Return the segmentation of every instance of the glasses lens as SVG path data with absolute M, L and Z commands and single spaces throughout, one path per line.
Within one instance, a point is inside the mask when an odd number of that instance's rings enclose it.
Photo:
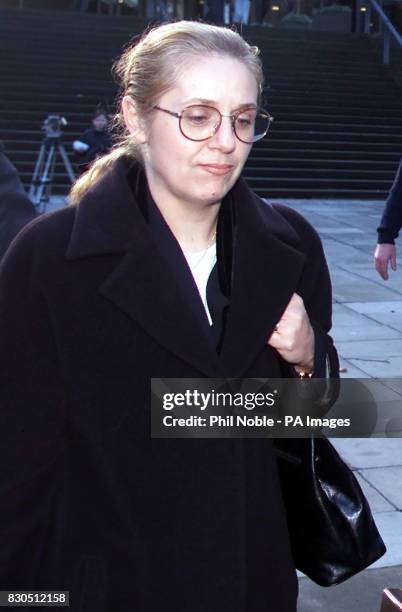
M 204 106 L 190 106 L 184 110 L 181 116 L 181 129 L 184 135 L 190 139 L 195 140 L 203 140 L 211 137 L 214 133 L 216 126 L 219 124 L 220 118 L 219 112 L 215 109 Z
M 252 143 L 263 138 L 269 129 L 270 121 L 270 117 L 268 114 L 260 112 L 256 109 L 251 108 L 246 110 L 237 116 L 235 123 L 235 128 L 236 134 L 241 141 L 248 143 Z

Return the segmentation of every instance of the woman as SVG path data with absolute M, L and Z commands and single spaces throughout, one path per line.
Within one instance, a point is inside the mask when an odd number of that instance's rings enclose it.
M 150 378 L 270 377 L 324 374 L 326 356 L 336 364 L 336 353 L 328 334 L 331 316 L 331 291 L 327 267 L 318 235 L 300 215 L 284 206 L 268 206 L 248 189 L 240 175 L 253 142 L 263 136 L 269 127 L 269 116 L 259 108 L 263 77 L 257 50 L 231 30 L 183 20 L 153 29 L 123 55 L 116 66 L 123 92 L 118 119 L 125 132 L 118 146 L 108 156 L 98 159 L 71 191 L 72 206 L 44 216 L 23 231 L 8 252 L 0 272 L 2 411 L 7 471 L 2 482 L 1 588 L 69 589 L 72 610 L 113 612 L 171 610 L 175 612 L 295 612 L 298 590 L 271 439 L 151 439 L 150 434 Z

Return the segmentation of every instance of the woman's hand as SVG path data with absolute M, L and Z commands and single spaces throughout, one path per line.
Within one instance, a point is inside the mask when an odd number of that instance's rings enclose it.
M 297 371 L 306 372 L 312 372 L 314 365 L 314 333 L 304 306 L 303 299 L 296 293 L 294 293 L 274 331 L 266 343 L 276 349 L 284 360 L 292 364 Z
M 396 248 L 394 244 L 377 244 L 374 255 L 374 260 L 375 268 L 384 280 L 388 280 L 388 264 L 390 263 L 392 270 L 396 271 Z

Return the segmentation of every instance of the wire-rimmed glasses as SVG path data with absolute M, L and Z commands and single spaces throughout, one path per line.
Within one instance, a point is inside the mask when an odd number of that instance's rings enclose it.
M 237 138 L 242 142 L 248 144 L 252 144 L 265 136 L 274 118 L 267 112 L 257 107 L 249 107 L 241 109 L 230 115 L 222 115 L 218 109 L 210 106 L 197 104 L 188 106 L 180 112 L 174 112 L 160 107 L 156 105 L 154 108 L 169 114 L 179 119 L 179 128 L 184 137 L 190 140 L 197 141 L 203 141 L 212 137 L 218 130 L 222 121 L 222 117 L 229 117 L 232 121 L 232 127 Z

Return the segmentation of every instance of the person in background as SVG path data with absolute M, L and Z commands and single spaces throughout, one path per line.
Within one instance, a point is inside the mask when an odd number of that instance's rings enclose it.
M 271 0 L 253 0 L 254 4 L 254 20 L 253 25 L 262 25 L 264 21 L 264 18 L 266 14 L 269 7 L 270 1 Z
M 401 32 L 402 18 L 401 20 L 402 14 L 402 9 L 401 5 L 400 0 L 383 0 L 382 7 L 386 15 L 389 19 L 392 25 L 395 27 L 397 31 Z
M 208 0 L 207 5 L 207 13 L 205 18 L 208 22 L 219 25 L 223 25 L 225 20 L 224 15 L 225 4 L 225 0 Z
M 81 138 L 73 142 L 73 149 L 77 156 L 76 164 L 81 172 L 85 171 L 92 162 L 99 156 L 108 152 L 112 145 L 112 139 L 108 129 L 108 116 L 106 111 L 98 108 L 95 112 L 92 118 L 92 127 L 86 130 Z
M 388 271 L 390 265 L 392 270 L 396 271 L 397 265 L 397 258 L 395 240 L 398 236 L 402 225 L 402 159 L 401 159 L 394 181 L 386 201 L 379 227 L 377 228 L 378 236 L 377 245 L 374 254 L 374 265 L 376 270 L 384 280 L 388 280 L 389 276 Z
M 241 24 L 246 25 L 248 24 L 250 7 L 250 0 L 234 0 L 234 7 L 233 22 L 236 24 Z
M 26 193 L 19 177 L 16 169 L 6 156 L 4 152 L 2 143 L 0 141 L 0 259 L 2 258 L 12 240 L 22 228 L 36 216 L 36 210 Z
M 76 0 L 74 7 L 75 9 L 81 12 L 85 12 L 88 10 L 89 6 L 89 0 Z

